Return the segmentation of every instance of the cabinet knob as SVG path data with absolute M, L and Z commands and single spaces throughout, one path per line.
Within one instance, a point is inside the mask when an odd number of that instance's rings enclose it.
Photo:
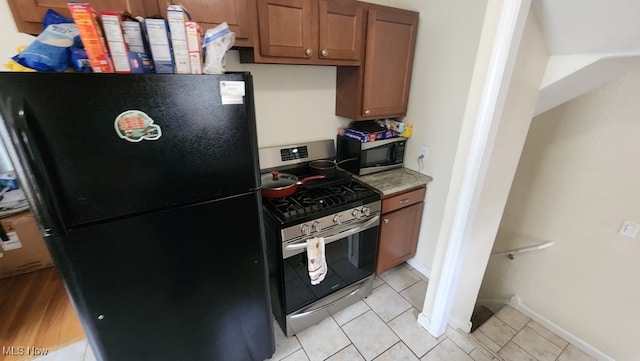
M 313 54 L 313 50 L 311 48 L 307 48 L 305 52 L 305 53 L 307 56 L 311 56 Z
M 383 221 L 383 223 L 387 224 L 387 222 L 388 224 L 390 220 L 388 218 L 384 218 Z
M 322 49 L 321 54 L 322 57 L 327 57 L 328 55 L 328 50 L 326 49 Z
M 366 109 L 365 111 L 364 109 L 364 115 L 369 115 L 371 113 L 370 109 Z

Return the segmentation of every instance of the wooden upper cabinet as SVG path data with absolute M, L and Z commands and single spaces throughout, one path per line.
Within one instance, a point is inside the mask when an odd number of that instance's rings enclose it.
M 19 32 L 37 35 L 43 31 L 42 24 L 43 18 L 47 10 L 51 9 L 64 15 L 70 18 L 70 13 L 67 6 L 68 0 L 8 0 L 9 5 Z M 143 0 L 139 1 L 123 0 L 94 0 L 89 2 L 97 11 L 106 10 L 122 11 L 126 10 L 134 15 L 149 16 L 158 14 L 157 0 Z
M 373 119 L 392 117 L 402 117 L 406 115 L 411 77 L 419 14 L 416 12 L 370 4 L 368 8 L 365 55 L 363 66 L 356 69 L 339 67 L 337 72 L 336 115 L 358 120 Z
M 362 48 L 364 41 L 364 12 L 363 8 L 353 1 L 319 0 L 319 20 L 318 47 L 321 58 L 334 59 L 351 60 L 359 63 L 362 56 Z
M 367 29 L 367 51 L 364 72 L 363 115 L 377 117 L 395 115 L 406 115 L 416 36 L 418 16 L 411 13 L 399 11 L 397 9 L 385 11 L 372 9 L 369 13 Z
M 198 22 L 205 33 L 207 29 L 212 28 L 226 21 L 230 30 L 235 33 L 235 41 L 234 46 L 239 47 L 249 47 L 253 45 L 252 39 L 253 27 L 251 21 L 254 17 L 249 5 L 249 0 L 181 0 L 179 3 L 185 7 L 191 16 L 192 20 Z M 167 0 L 157 0 L 157 6 L 160 10 L 161 15 L 166 18 Z
M 255 12 L 253 0 L 183 0 L 179 2 L 189 11 L 193 20 L 198 22 L 205 31 L 226 21 L 231 31 L 235 33 L 236 38 L 234 46 L 241 47 L 248 47 L 252 46 L 253 25 L 255 17 Z M 19 31 L 30 34 L 38 34 L 42 32 L 42 20 L 48 8 L 70 17 L 67 5 L 68 0 L 8 0 L 14 18 Z M 98 11 L 102 10 L 129 11 L 132 15 L 145 17 L 159 15 L 166 17 L 167 0 L 93 0 L 88 2 Z
M 260 54 L 266 56 L 297 58 L 309 58 L 317 47 L 313 44 L 317 34 L 317 9 L 313 4 L 312 0 L 257 0 L 258 24 L 258 29 L 260 45 Z
M 328 65 L 357 65 L 361 64 L 364 29 L 364 13 L 362 8 L 356 1 L 344 0 L 257 0 L 258 33 L 259 45 L 255 47 L 254 52 L 249 60 L 262 63 L 305 64 Z

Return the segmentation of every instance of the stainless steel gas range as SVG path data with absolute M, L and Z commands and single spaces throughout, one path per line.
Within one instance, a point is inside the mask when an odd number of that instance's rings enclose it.
M 352 178 L 350 174 L 338 168 L 333 176 L 308 181 L 298 187 L 293 195 L 282 198 L 263 198 L 263 209 L 266 235 L 272 310 L 285 334 L 289 337 L 321 321 L 330 315 L 366 297 L 371 294 L 377 253 L 381 203 L 379 194 L 372 188 Z M 299 179 L 318 173 L 308 165 L 313 160 L 336 158 L 333 139 L 279 147 L 261 148 L 259 152 L 261 170 L 263 174 L 276 170 L 296 175 Z M 324 238 L 327 271 L 324 280 L 316 285 L 312 285 L 308 270 L 307 240 L 314 237 Z

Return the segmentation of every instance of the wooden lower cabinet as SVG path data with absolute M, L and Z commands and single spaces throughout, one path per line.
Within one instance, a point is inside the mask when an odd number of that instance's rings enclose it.
M 410 192 L 392 197 L 388 199 L 383 199 L 383 212 L 385 208 L 385 202 L 398 202 L 406 199 L 411 200 L 416 198 L 411 196 L 422 194 L 422 198 L 416 203 L 411 204 L 410 201 L 406 201 L 409 205 L 403 207 L 383 214 L 380 228 L 380 235 L 376 270 L 376 274 L 380 274 L 404 262 L 415 255 L 424 203 L 422 200 L 424 196 L 425 188 L 421 188 L 416 191 Z

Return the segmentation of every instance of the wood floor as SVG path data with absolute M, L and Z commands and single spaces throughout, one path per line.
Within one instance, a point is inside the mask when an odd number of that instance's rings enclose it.
M 27 355 L 30 347 L 52 351 L 76 341 L 83 339 L 85 336 L 76 313 L 71 304 L 62 283 L 54 266 L 45 269 L 0 280 L 0 348 L 0 361 L 17 361 L 35 359 L 34 355 Z

